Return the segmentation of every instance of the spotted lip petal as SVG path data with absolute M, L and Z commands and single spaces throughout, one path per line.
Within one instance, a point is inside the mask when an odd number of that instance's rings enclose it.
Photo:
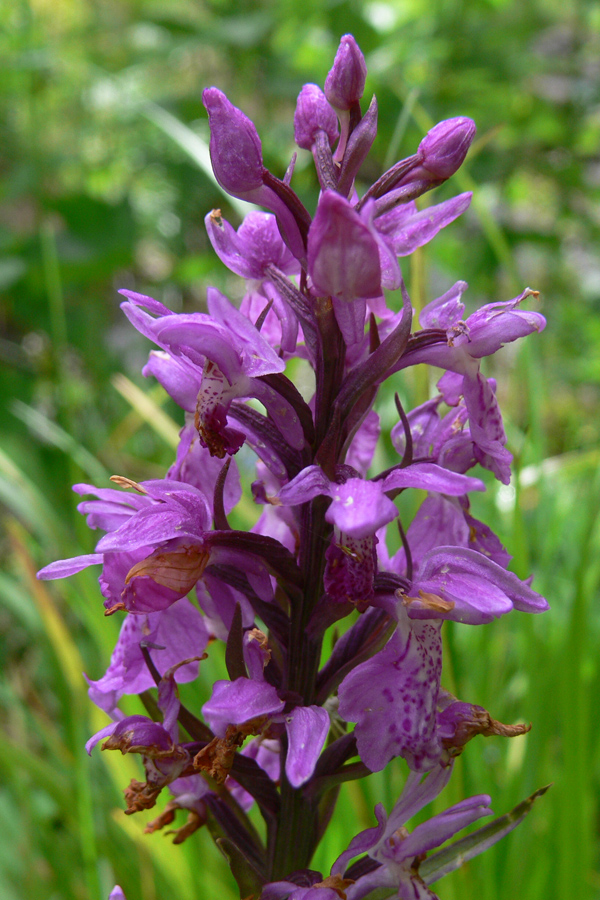
M 404 609 L 400 606 L 398 628 L 386 646 L 370 659 L 354 668 L 341 683 L 339 689 L 339 713 L 347 721 L 356 722 L 355 733 L 360 757 L 371 771 L 381 771 L 393 757 L 403 756 L 411 768 L 421 772 L 430 769 L 441 759 L 442 747 L 436 733 L 436 708 L 441 672 L 441 651 L 440 622 L 419 623 L 410 621 Z

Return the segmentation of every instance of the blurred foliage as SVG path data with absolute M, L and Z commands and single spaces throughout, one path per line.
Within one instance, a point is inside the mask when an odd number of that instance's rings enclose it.
M 86 758 L 83 740 L 103 723 L 87 702 L 81 669 L 98 678 L 109 657 L 118 623 L 103 620 L 93 574 L 44 588 L 32 578 L 34 570 L 51 559 L 88 551 L 94 541 L 75 511 L 71 482 L 105 480 L 112 471 L 136 478 L 160 477 L 172 460 L 174 424 L 156 414 L 160 406 L 178 423 L 181 413 L 139 375 L 148 346 L 119 314 L 117 288 L 131 288 L 157 296 L 175 310 L 202 308 L 208 283 L 238 298 L 242 285 L 214 258 L 201 220 L 214 207 L 239 220 L 193 153 L 209 135 L 200 90 L 216 83 L 257 122 L 267 167 L 282 176 L 294 149 L 292 120 L 296 95 L 305 81 L 323 83 L 342 33 L 353 32 L 368 59 L 368 91 L 378 97 L 380 129 L 374 150 L 361 176 L 369 184 L 390 163 L 413 152 L 426 128 L 449 115 L 471 115 L 479 132 L 464 169 L 434 199 L 474 188 L 471 211 L 404 266 L 417 308 L 464 278 L 471 307 L 515 296 L 527 284 L 538 290 L 549 328 L 521 349 L 507 348 L 494 364 L 511 444 L 521 473 L 515 488 L 491 488 L 477 508 L 500 532 L 522 577 L 536 571 L 536 585 L 553 603 L 551 614 L 533 621 L 519 615 L 484 629 L 449 629 L 445 683 L 465 699 L 484 704 L 501 720 L 532 719 L 532 735 L 501 747 L 491 742 L 469 748 L 442 803 L 479 791 L 491 792 L 496 813 L 504 812 L 547 780 L 557 783 L 516 835 L 439 886 L 445 900 L 592 898 L 600 888 L 594 827 L 598 803 L 600 723 L 591 716 L 590 698 L 599 691 L 598 545 L 600 402 L 600 203 L 600 7 L 594 2 L 543 0 L 319 0 L 197 0 L 0 0 L 0 111 L 2 154 L 0 161 L 0 491 L 6 535 L 0 539 L 1 713 L 0 895 L 4 898 L 98 898 L 120 880 L 130 900 L 232 895 L 223 864 L 203 832 L 176 848 L 121 814 L 119 791 L 136 771 L 130 760 Z M 370 826 L 375 801 L 393 802 L 404 778 L 401 764 L 343 792 L 339 819 L 319 854 L 318 864 L 327 867 L 356 827 Z M 300 153 L 293 184 L 311 209 L 319 191 L 307 155 Z M 413 400 L 429 388 L 425 383 L 397 386 Z

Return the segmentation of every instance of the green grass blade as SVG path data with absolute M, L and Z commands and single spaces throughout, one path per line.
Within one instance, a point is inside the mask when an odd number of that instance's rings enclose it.
M 123 374 L 118 373 L 113 376 L 112 381 L 113 386 L 138 414 L 155 432 L 158 436 L 162 438 L 169 447 L 177 449 L 179 442 L 179 427 L 160 407 L 153 398 L 139 388 Z
M 39 411 L 19 400 L 15 400 L 11 405 L 11 409 L 14 415 L 26 424 L 41 441 L 48 443 L 63 451 L 77 466 L 97 484 L 103 484 L 108 480 L 109 474 L 102 464 L 84 447 L 59 425 Z
M 42 541 L 52 546 L 60 536 L 64 534 L 64 529 L 61 521 L 41 490 L 35 485 L 13 461 L 9 456 L 0 449 L 0 502 L 4 503 L 18 519 L 24 523 L 30 532 L 36 535 Z

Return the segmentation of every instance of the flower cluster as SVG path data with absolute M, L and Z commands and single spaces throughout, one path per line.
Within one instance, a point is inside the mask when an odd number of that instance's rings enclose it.
M 472 469 L 482 467 L 507 484 L 511 462 L 493 381 L 482 374 L 479 361 L 508 343 L 545 327 L 541 314 L 521 308 L 533 290 L 465 316 L 462 281 L 422 310 L 417 328 L 398 260 L 429 241 L 469 207 L 470 193 L 419 209 L 414 201 L 449 178 L 463 162 L 476 130 L 467 117 L 440 122 L 424 137 L 413 155 L 398 162 L 359 195 L 356 179 L 377 133 L 377 103 L 360 108 L 367 71 L 355 38 L 345 35 L 323 89 L 309 83 L 299 94 L 294 121 L 296 143 L 312 154 L 322 192 L 312 217 L 292 188 L 295 154 L 283 180 L 264 167 L 260 139 L 253 123 L 214 86 L 203 93 L 211 130 L 210 150 L 215 176 L 225 192 L 269 210 L 249 212 L 237 231 L 214 209 L 205 219 L 210 242 L 225 265 L 247 283 L 239 309 L 214 287 L 207 292 L 207 312 L 177 314 L 150 297 L 124 290 L 122 308 L 132 325 L 155 345 L 143 374 L 154 376 L 186 414 L 176 458 L 164 479 L 139 483 L 115 476 L 115 488 L 75 485 L 89 527 L 103 531 L 94 553 L 53 563 L 39 573 L 41 578 L 63 578 L 91 565 L 102 567 L 99 579 L 106 614 L 124 615 L 121 632 L 105 675 L 89 684 L 90 697 L 113 721 L 87 743 L 141 755 L 146 779 L 126 788 L 127 814 L 152 808 L 165 785 L 173 797 L 147 831 L 163 828 L 185 809 L 188 817 L 174 834 L 178 843 L 213 817 L 243 896 L 274 900 L 358 900 L 383 887 L 401 898 L 431 898 L 435 867 L 419 873 L 426 853 L 490 810 L 485 795 L 467 799 L 409 832 L 404 825 L 443 789 L 465 744 L 476 735 L 521 735 L 526 727 L 501 725 L 481 706 L 455 698 L 441 687 L 443 620 L 479 625 L 512 611 L 543 612 L 547 601 L 507 569 L 510 557 L 494 533 L 470 513 L 469 493 L 486 489 Z M 381 769 L 401 756 L 411 772 L 390 815 L 376 808 L 377 825 L 356 836 L 325 877 L 307 867 L 333 812 L 339 784 Z M 390 434 L 396 460 L 385 472 L 371 472 L 381 424 L 374 407 L 379 386 L 388 379 L 401 386 L 401 370 L 423 362 L 440 369 L 437 395 L 408 413 L 395 395 L 399 421 Z M 201 710 L 188 710 L 179 701 L 177 684 L 198 678 L 200 661 L 216 651 L 222 641 L 228 678 L 216 682 Z M 228 519 L 243 494 L 235 455 L 246 444 L 256 455 L 256 476 L 251 489 L 258 516 L 250 531 L 232 529 Z M 396 497 L 415 488 L 427 494 L 411 523 L 401 523 Z M 314 390 L 303 396 L 287 373 L 299 358 L 314 374 Z M 143 694 L 154 716 L 125 716 L 118 705 L 125 694 Z M 328 660 L 321 661 L 324 636 L 335 622 L 341 633 Z M 262 838 L 245 814 L 256 802 L 265 821 Z M 389 553 L 387 529 L 401 533 L 401 549 Z M 388 297 L 400 297 L 400 311 L 388 305 Z

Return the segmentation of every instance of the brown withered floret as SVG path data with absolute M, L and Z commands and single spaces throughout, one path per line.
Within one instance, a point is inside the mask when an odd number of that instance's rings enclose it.
M 153 808 L 163 786 L 154 785 L 147 782 L 142 783 L 132 778 L 130 785 L 124 791 L 124 795 L 127 807 L 125 814 L 130 815 L 143 810 Z
M 351 879 L 347 879 L 338 874 L 336 874 L 325 878 L 322 882 L 317 883 L 313 885 L 313 888 L 328 888 L 335 891 L 342 900 L 346 900 L 346 896 L 345 889 L 356 882 Z
M 263 716 L 240 725 L 228 725 L 224 738 L 215 738 L 197 753 L 192 763 L 195 769 L 207 772 L 218 784 L 222 784 L 230 773 L 237 749 L 241 747 L 246 737 L 260 734 L 268 719 Z
M 195 810 L 187 810 L 188 814 L 187 819 L 184 825 L 172 830 L 165 832 L 165 835 L 175 835 L 173 842 L 175 844 L 183 843 L 187 838 L 205 824 L 206 820 Z M 163 811 L 158 817 L 147 824 L 143 833 L 152 833 L 163 828 L 168 825 L 172 824 L 175 819 L 176 811 L 183 808 L 178 805 L 176 799 L 168 803 Z

